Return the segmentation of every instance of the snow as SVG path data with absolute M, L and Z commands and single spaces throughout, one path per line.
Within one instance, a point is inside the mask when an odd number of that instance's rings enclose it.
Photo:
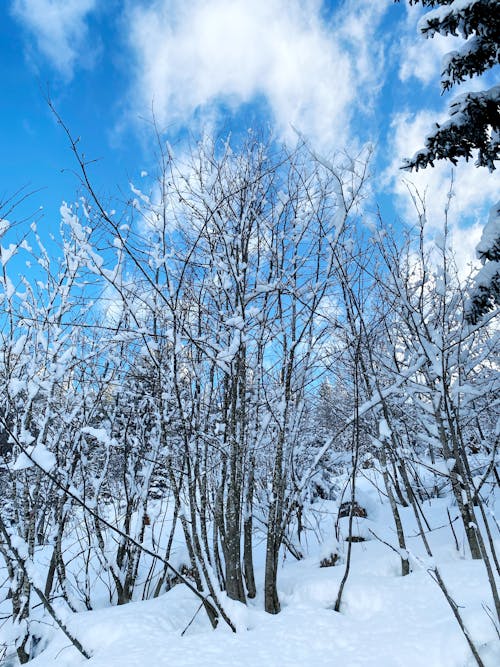
M 111 439 L 107 430 L 103 428 L 97 428 L 86 426 L 81 429 L 82 434 L 88 435 L 94 438 L 100 442 L 106 445 L 112 444 L 112 439 Z
M 449 118 L 437 125 L 433 131 L 426 136 L 425 142 L 426 148 L 417 151 L 410 160 L 405 160 L 405 165 L 419 168 L 428 164 L 433 164 L 434 160 L 440 159 L 438 150 L 435 146 L 441 139 L 449 134 L 453 136 L 460 133 L 471 124 L 471 117 L 474 113 L 474 108 L 485 108 L 490 104 L 498 105 L 500 98 L 500 85 L 496 85 L 487 90 L 466 92 L 455 97 L 449 106 Z M 495 167 L 494 161 L 496 134 L 492 132 L 484 147 L 480 148 L 478 158 L 475 162 L 476 166 L 486 166 L 490 171 L 494 171 Z M 466 152 L 456 153 L 468 159 L 471 154 Z
M 493 249 L 496 243 L 499 243 L 500 235 L 500 200 L 490 211 L 488 222 L 484 227 L 480 241 L 476 248 L 477 254 L 480 256 L 484 255 Z
M 36 465 L 45 471 L 48 472 L 55 467 L 57 462 L 54 454 L 48 450 L 46 446 L 40 443 L 35 446 L 35 447 L 31 453 L 31 456 Z
M 6 233 L 6 232 L 10 227 L 10 223 L 7 219 L 1 218 L 0 219 L 0 236 L 1 236 Z
M 452 4 L 446 4 L 433 9 L 426 13 L 420 20 L 417 28 L 427 36 L 432 37 L 435 31 L 431 28 L 429 29 L 429 25 L 435 21 L 443 22 L 449 17 L 455 16 L 459 20 L 458 27 L 459 32 L 461 32 L 465 38 L 469 36 L 462 26 L 462 21 L 460 21 L 460 14 L 476 3 L 481 0 L 452 0 Z M 428 32 L 424 31 L 429 30 Z
M 0 262 L 5 266 L 16 253 L 18 249 L 18 245 L 12 243 L 7 247 L 0 246 Z
M 287 605 L 279 615 L 273 617 L 254 609 L 248 613 L 249 629 L 235 635 L 224 629 L 211 631 L 203 619 L 197 618 L 185 637 L 179 636 L 198 606 L 191 595 L 179 586 L 159 599 L 80 615 L 78 625 L 73 621 L 72 628 L 84 644 L 92 648 L 93 656 L 88 667 L 138 667 L 142 665 L 189 667 L 223 667 L 267 665 L 271 667 L 342 666 L 427 667 L 464 666 L 468 663 L 466 642 L 456 632 L 446 604 L 440 597 L 440 591 L 423 571 L 402 579 L 382 574 L 361 576 L 348 589 L 342 614 L 328 608 L 336 595 L 338 580 L 331 575 L 334 568 L 318 569 L 307 575 L 308 567 L 300 568 L 284 582 L 283 598 Z M 68 667 L 84 663 L 62 637 L 54 641 L 46 652 L 32 662 L 33 667 L 46 667 L 53 664 Z M 461 597 L 478 604 L 477 585 L 481 580 L 480 573 L 470 576 L 470 569 L 458 565 L 450 575 L 450 581 L 463 592 Z M 486 639 L 491 635 L 478 621 L 474 628 Z M 429 607 L 435 608 L 437 613 L 429 614 Z
M 11 467 L 14 470 L 24 470 L 32 467 L 36 464 L 40 468 L 47 472 L 53 469 L 56 465 L 57 461 L 53 453 L 49 451 L 45 445 L 39 443 L 35 446 L 26 447 L 26 453 L 22 452 Z
M 488 287 L 491 283 L 495 275 L 500 274 L 500 261 L 488 261 L 478 272 L 475 279 L 477 287 L 478 286 Z
M 228 348 L 223 350 L 220 350 L 217 355 L 217 361 L 222 362 L 225 364 L 230 364 L 233 360 L 237 353 L 241 343 L 241 334 L 239 330 L 240 329 L 236 329 Z
M 18 378 L 12 378 L 9 382 L 9 390 L 11 394 L 12 397 L 15 397 L 17 394 L 25 389 L 26 385 L 25 381 L 22 380 Z
M 75 667 L 86 664 L 90 667 L 200 667 L 256 667 L 329 667 L 336 664 L 345 667 L 466 667 L 474 665 L 470 651 L 443 595 L 427 570 L 438 564 L 444 580 L 477 644 L 486 667 L 495 667 L 500 661 L 500 643 L 483 607 L 492 605 L 483 564 L 465 557 L 461 540 L 459 552 L 450 545 L 449 527 L 445 515 L 450 499 L 433 499 L 422 506 L 432 529 L 428 535 L 435 557 L 431 560 L 425 555 L 409 508 L 400 508 L 408 536 L 407 545 L 412 567 L 410 575 L 401 577 L 399 556 L 380 541 L 397 544 L 387 503 L 381 503 L 376 474 L 371 471 L 358 479 L 358 502 L 368 510 L 368 519 L 355 518 L 355 530 L 367 534 L 369 528 L 379 538 L 352 544 L 352 563 L 339 614 L 332 610 L 345 567 L 341 561 L 335 567 L 319 567 L 320 559 L 334 552 L 345 553 L 347 524 L 340 522 L 340 541 L 334 538 L 337 504 L 332 501 L 322 501 L 311 508 L 319 516 L 321 539 L 316 539 L 314 531 L 308 533 L 301 547 L 307 554 L 302 562 L 283 556 L 278 581 L 282 612 L 274 616 L 264 613 L 261 593 L 246 606 L 226 599 L 224 603 L 239 630 L 235 635 L 222 623 L 213 631 L 195 596 L 183 585 L 178 585 L 165 594 L 155 599 L 75 614 L 64 611 L 65 623 L 93 656 L 87 663 L 58 629 L 48 633 L 43 625 L 45 650 L 30 663 L 35 667 Z M 263 570 L 257 569 L 258 588 L 262 591 Z M 262 566 L 264 546 L 255 556 Z M 8 631 L 6 626 L 0 633 L 0 643 Z
M 21 354 L 26 344 L 27 338 L 26 334 L 23 334 L 19 336 L 19 337 L 14 343 L 12 349 L 12 353 L 15 357 Z
M 385 419 L 381 419 L 379 423 L 379 435 L 381 440 L 383 441 L 391 439 L 392 433 Z

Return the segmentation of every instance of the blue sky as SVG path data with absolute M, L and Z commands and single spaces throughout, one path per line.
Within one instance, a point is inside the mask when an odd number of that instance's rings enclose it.
M 284 142 L 294 142 L 297 128 L 324 156 L 343 149 L 355 151 L 368 141 L 375 145 L 373 201 L 380 203 L 390 223 L 397 215 L 414 221 L 404 177 L 427 191 L 430 239 L 439 228 L 451 171 L 449 164 L 411 176 L 398 170 L 402 159 L 419 149 L 434 120 L 441 118 L 452 95 L 439 96 L 439 74 L 442 55 L 457 47 L 453 39 L 424 40 L 416 29 L 421 10 L 387 0 L 143 0 L 4 0 L 0 8 L 2 100 L 0 118 L 0 142 L 2 149 L 0 197 L 4 199 L 23 186 L 38 191 L 30 200 L 31 210 L 43 205 L 43 226 L 57 229 L 60 202 L 73 200 L 78 194 L 78 181 L 72 171 L 75 167 L 65 136 L 49 111 L 45 98 L 47 92 L 89 159 L 97 159 L 91 170 L 102 196 L 126 191 L 130 180 L 138 182 L 142 171 L 154 170 L 154 152 L 151 131 L 152 108 L 159 127 L 180 151 L 187 135 L 197 136 L 202 130 L 224 134 L 262 127 L 269 128 Z M 488 209 L 498 197 L 498 176 L 465 164 L 456 169 L 451 221 L 460 263 L 472 258 Z

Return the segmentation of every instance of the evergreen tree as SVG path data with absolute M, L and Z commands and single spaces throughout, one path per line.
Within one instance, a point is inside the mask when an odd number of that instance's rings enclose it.
M 500 306 L 500 201 L 491 210 L 489 220 L 483 231 L 482 238 L 476 249 L 483 265 L 476 278 L 476 282 L 467 311 L 467 319 L 469 323 L 476 324 L 482 316 L 494 308 L 495 304 Z
M 431 38 L 436 34 L 459 36 L 465 39 L 465 43 L 445 57 L 441 80 L 442 93 L 448 91 L 455 85 L 482 74 L 500 62 L 500 0 L 408 0 L 410 5 L 420 4 L 431 9 L 419 26 L 424 37 Z M 467 161 L 477 152 L 476 165 L 495 170 L 495 164 L 500 158 L 500 84 L 486 90 L 465 93 L 456 97 L 449 106 L 449 118 L 442 124 L 436 124 L 434 131 L 425 140 L 425 147 L 403 163 L 406 169 L 417 169 L 433 166 L 436 160 L 447 159 L 456 165 L 460 157 Z M 475 289 L 472 294 L 467 318 L 469 322 L 476 323 L 481 317 L 500 303 L 500 201 L 493 208 L 477 251 L 484 265 L 478 276 Z

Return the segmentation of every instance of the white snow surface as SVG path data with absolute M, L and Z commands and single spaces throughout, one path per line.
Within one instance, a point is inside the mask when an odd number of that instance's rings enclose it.
M 234 635 L 223 622 L 213 632 L 197 598 L 182 584 L 156 599 L 74 614 L 64 611 L 64 621 L 93 657 L 87 662 L 59 630 L 55 630 L 43 640 L 46 647 L 30 664 L 34 667 L 76 667 L 82 665 L 93 667 L 295 667 L 467 667 L 475 664 L 466 642 L 442 593 L 427 571 L 431 565 L 437 564 L 487 667 L 496 667 L 500 662 L 500 643 L 483 605 L 493 608 L 483 562 L 470 560 L 456 521 L 460 549 L 456 550 L 451 539 L 446 510 L 456 515 L 449 498 L 431 499 L 422 506 L 431 529 L 428 535 L 434 554 L 432 562 L 426 557 L 409 508 L 399 508 L 408 537 L 407 548 L 412 568 L 409 576 L 401 577 L 399 556 L 380 540 L 398 548 L 388 503 L 381 503 L 379 493 L 368 478 L 358 480 L 358 502 L 367 509 L 368 518 L 354 518 L 354 534 L 365 536 L 366 541 L 352 544 L 352 563 L 339 614 L 333 608 L 344 571 L 347 522 L 340 520 L 340 541 L 335 540 L 335 522 L 338 505 L 333 501 L 321 501 L 313 506 L 322 530 L 306 531 L 300 546 L 307 557 L 297 562 L 289 554 L 283 558 L 278 583 L 282 612 L 274 616 L 263 612 L 263 600 L 260 595 L 247 606 L 226 599 L 224 604 L 239 631 Z M 338 547 L 342 558 L 335 567 L 319 567 L 320 559 Z M 262 592 L 264 544 L 256 552 L 258 589 Z
M 368 574 L 354 579 L 347 591 L 343 613 L 336 613 L 329 608 L 337 592 L 338 580 L 332 574 L 333 568 L 292 567 L 294 574 L 284 578 L 282 592 L 288 604 L 278 616 L 269 616 L 262 611 L 241 609 L 240 624 L 244 619 L 248 629 L 234 634 L 224 628 L 214 631 L 208 628 L 204 618 L 199 618 L 183 638 L 180 634 L 199 605 L 184 587 L 178 586 L 164 596 L 155 600 L 82 614 L 72 620 L 71 626 L 85 646 L 91 648 L 94 657 L 87 662 L 60 636 L 47 650 L 32 662 L 33 667 L 47 667 L 55 664 L 65 667 L 87 664 L 91 667 L 200 667 L 267 666 L 271 667 L 344 666 L 366 665 L 382 667 L 428 667 L 463 666 L 469 664 L 467 648 L 451 617 L 446 603 L 426 572 L 419 572 L 404 579 L 395 577 L 393 573 Z M 448 573 L 448 580 L 467 602 L 480 602 L 480 563 L 471 568 L 458 562 Z M 491 635 L 486 618 L 481 614 L 473 623 L 476 636 L 488 639 Z M 492 659 L 486 663 L 493 667 L 495 654 L 491 647 L 487 647 Z

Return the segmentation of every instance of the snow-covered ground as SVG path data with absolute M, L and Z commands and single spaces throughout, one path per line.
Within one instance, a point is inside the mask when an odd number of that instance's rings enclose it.
M 181 584 L 154 600 L 135 602 L 123 606 L 65 615 L 65 622 L 93 657 L 86 661 L 59 631 L 50 632 L 45 641 L 47 647 L 30 664 L 36 667 L 88 665 L 92 667 L 258 667 L 359 666 L 386 667 L 463 667 L 476 664 L 465 639 L 441 591 L 428 572 L 430 563 L 424 552 L 410 508 L 401 509 L 407 535 L 412 571 L 409 576 L 401 577 L 399 556 L 380 540 L 397 545 L 389 508 L 373 485 L 362 477 L 358 483 L 358 500 L 367 509 L 368 518 L 355 518 L 355 531 L 367 537 L 366 541 L 353 544 L 351 570 L 344 592 L 340 614 L 333 610 L 345 564 L 344 556 L 334 567 L 320 567 L 319 562 L 337 545 L 334 535 L 337 506 L 333 501 L 319 501 L 310 515 L 310 530 L 303 535 L 301 546 L 307 557 L 297 562 L 289 553 L 283 560 L 279 576 L 279 587 L 282 612 L 274 617 L 263 612 L 263 600 L 259 596 L 247 606 L 226 599 L 226 607 L 239 630 L 235 635 L 223 623 L 213 632 L 203 611 L 199 611 L 199 600 Z M 450 504 L 449 497 L 427 501 L 423 507 L 432 530 L 428 535 L 438 567 L 486 666 L 495 667 L 500 664 L 500 642 L 487 612 L 493 605 L 482 561 L 471 561 L 465 554 L 464 541 L 455 522 L 460 549 L 456 550 L 446 511 Z M 347 519 L 342 519 L 340 528 L 345 536 Z M 339 546 L 345 557 L 346 542 Z M 261 568 L 257 573 L 262 591 Z M 256 551 L 262 561 L 262 545 Z

